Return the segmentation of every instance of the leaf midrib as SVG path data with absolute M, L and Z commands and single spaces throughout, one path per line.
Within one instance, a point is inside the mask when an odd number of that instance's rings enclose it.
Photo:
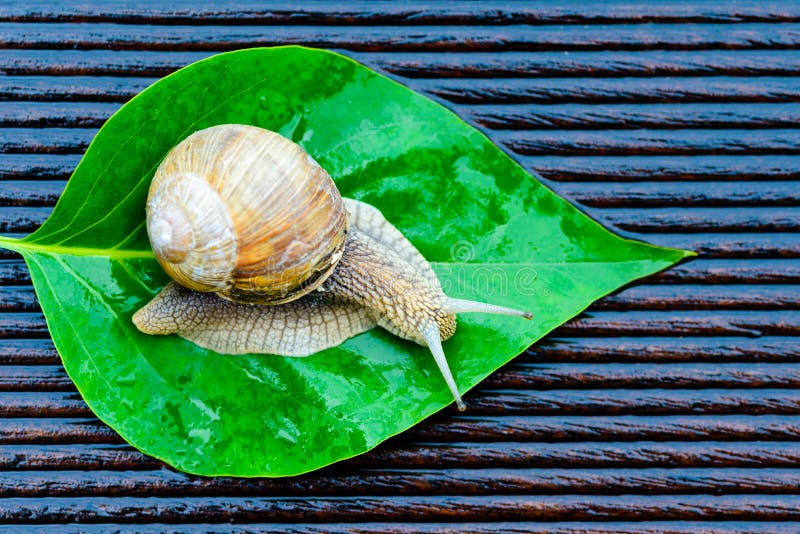
M 155 259 L 154 253 L 150 250 L 133 250 L 109 248 L 74 247 L 68 246 L 41 244 L 0 236 L 0 246 L 17 252 L 30 252 L 60 255 L 98 257 L 113 259 Z M 499 265 L 511 267 L 527 267 L 551 265 L 602 264 L 612 264 L 639 263 L 646 260 L 638 260 L 614 261 L 595 261 L 589 260 L 548 262 L 544 261 L 538 262 L 430 262 L 431 266 L 435 268 L 439 267 L 444 268 L 450 266 L 460 266 L 468 268 L 476 268 L 484 266 L 495 266 Z
M 74 247 L 68 246 L 41 244 L 34 242 L 0 236 L 0 247 L 6 248 L 20 253 L 29 252 L 50 254 L 64 256 L 90 256 L 121 260 L 124 259 L 154 259 L 155 257 L 152 250 L 133 250 L 109 248 Z

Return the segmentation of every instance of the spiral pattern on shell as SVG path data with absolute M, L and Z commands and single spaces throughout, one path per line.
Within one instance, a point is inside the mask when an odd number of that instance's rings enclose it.
M 215 292 L 234 301 L 278 304 L 296 299 L 315 289 L 329 276 L 342 254 L 348 225 L 347 214 L 340 195 L 329 175 L 298 145 L 274 132 L 251 126 L 227 124 L 195 132 L 173 148 L 158 167 L 151 185 L 147 205 L 147 230 L 157 259 L 171 277 L 190 289 Z

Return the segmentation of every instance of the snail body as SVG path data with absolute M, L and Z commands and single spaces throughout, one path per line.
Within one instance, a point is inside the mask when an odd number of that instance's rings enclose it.
M 148 196 L 147 213 L 148 234 L 158 260 L 174 280 L 132 317 L 140 331 L 150 334 L 177 334 L 206 348 L 227 354 L 268 353 L 289 356 L 306 356 L 338 344 L 377 325 L 401 337 L 429 347 L 460 409 L 465 408 L 443 353 L 442 342 L 456 333 L 456 313 L 471 311 L 532 317 L 529 313 L 493 305 L 447 297 L 430 265 L 411 243 L 370 204 L 342 198 L 328 174 L 299 146 L 273 132 L 250 126 L 220 125 L 194 133 L 171 150 L 157 170 Z

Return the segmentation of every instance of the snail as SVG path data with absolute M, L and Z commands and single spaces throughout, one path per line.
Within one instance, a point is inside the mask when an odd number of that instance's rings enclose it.
M 396 335 L 429 348 L 460 410 L 466 409 L 445 358 L 442 343 L 455 333 L 457 312 L 483 312 L 532 318 L 530 313 L 500 306 L 446 297 L 432 268 L 418 250 L 372 205 L 342 197 L 327 172 L 298 145 L 276 133 L 253 126 L 226 124 L 197 131 L 176 145 L 160 164 L 151 183 L 146 206 L 147 232 L 157 261 L 174 280 L 132 317 L 137 329 L 148 334 L 176 334 L 205 348 L 226 354 L 268 353 L 286 356 L 306 356 L 340 343 L 377 325 Z

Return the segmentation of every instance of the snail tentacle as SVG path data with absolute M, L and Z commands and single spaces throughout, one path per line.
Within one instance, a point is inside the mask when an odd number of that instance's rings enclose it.
M 445 381 L 453 396 L 459 411 L 466 411 L 466 406 L 461 397 L 457 386 L 446 359 L 443 349 L 438 324 L 432 323 L 423 328 L 421 333 L 432 354 L 435 361 Z
M 516 316 L 525 318 L 530 320 L 534 315 L 530 312 L 524 311 L 508 307 L 491 304 L 475 301 L 459 299 L 448 297 L 445 302 L 444 309 L 449 313 L 455 314 L 459 313 L 472 312 L 492 314 Z

